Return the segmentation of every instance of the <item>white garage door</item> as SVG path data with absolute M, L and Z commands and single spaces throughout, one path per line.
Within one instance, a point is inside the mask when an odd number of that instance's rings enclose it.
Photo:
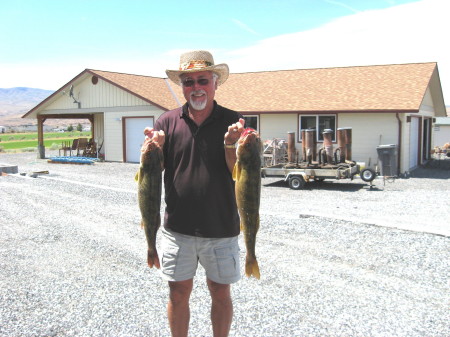
M 410 157 L 409 169 L 415 168 L 418 164 L 419 144 L 419 118 L 412 117 L 411 119 L 410 134 L 410 153 L 409 159 Z
M 140 160 L 140 149 L 144 141 L 145 135 L 144 137 L 143 130 L 147 127 L 153 127 L 154 120 L 153 117 L 141 117 L 137 118 L 125 118 L 125 126 L 126 158 L 126 162 L 138 163 Z

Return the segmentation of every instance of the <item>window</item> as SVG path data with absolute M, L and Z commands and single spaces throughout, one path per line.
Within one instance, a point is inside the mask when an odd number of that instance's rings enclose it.
M 258 130 L 259 120 L 259 116 L 255 115 L 247 115 L 243 117 L 245 121 L 245 127 L 250 127 L 256 130 L 256 131 L 260 131 Z
M 329 129 L 333 130 L 333 141 L 335 141 L 336 123 L 336 115 L 301 115 L 299 119 L 299 134 L 301 139 L 301 129 L 313 129 L 318 130 L 317 135 L 317 141 L 323 141 L 323 136 L 322 134 L 325 129 Z

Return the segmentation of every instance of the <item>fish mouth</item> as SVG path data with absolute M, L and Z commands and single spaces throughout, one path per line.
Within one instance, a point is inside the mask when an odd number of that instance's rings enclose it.
M 255 130 L 251 128 L 246 128 L 242 134 L 240 138 L 239 143 L 245 143 L 252 142 L 258 138 L 259 136 L 258 132 Z
M 152 150 L 157 147 L 157 143 L 151 139 L 146 139 L 144 143 L 141 148 L 141 152 L 143 153 L 148 152 Z

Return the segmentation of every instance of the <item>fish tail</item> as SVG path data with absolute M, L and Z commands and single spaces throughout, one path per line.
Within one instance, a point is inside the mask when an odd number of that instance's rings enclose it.
M 247 277 L 249 277 L 253 276 L 259 280 L 260 278 L 260 272 L 257 260 L 254 258 L 247 258 L 246 261 L 245 272 Z

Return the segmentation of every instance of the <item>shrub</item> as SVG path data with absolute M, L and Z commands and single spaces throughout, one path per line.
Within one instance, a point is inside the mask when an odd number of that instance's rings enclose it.
M 60 145 L 55 143 L 52 143 L 51 147 L 50 145 L 50 150 L 58 150 L 60 147 Z

